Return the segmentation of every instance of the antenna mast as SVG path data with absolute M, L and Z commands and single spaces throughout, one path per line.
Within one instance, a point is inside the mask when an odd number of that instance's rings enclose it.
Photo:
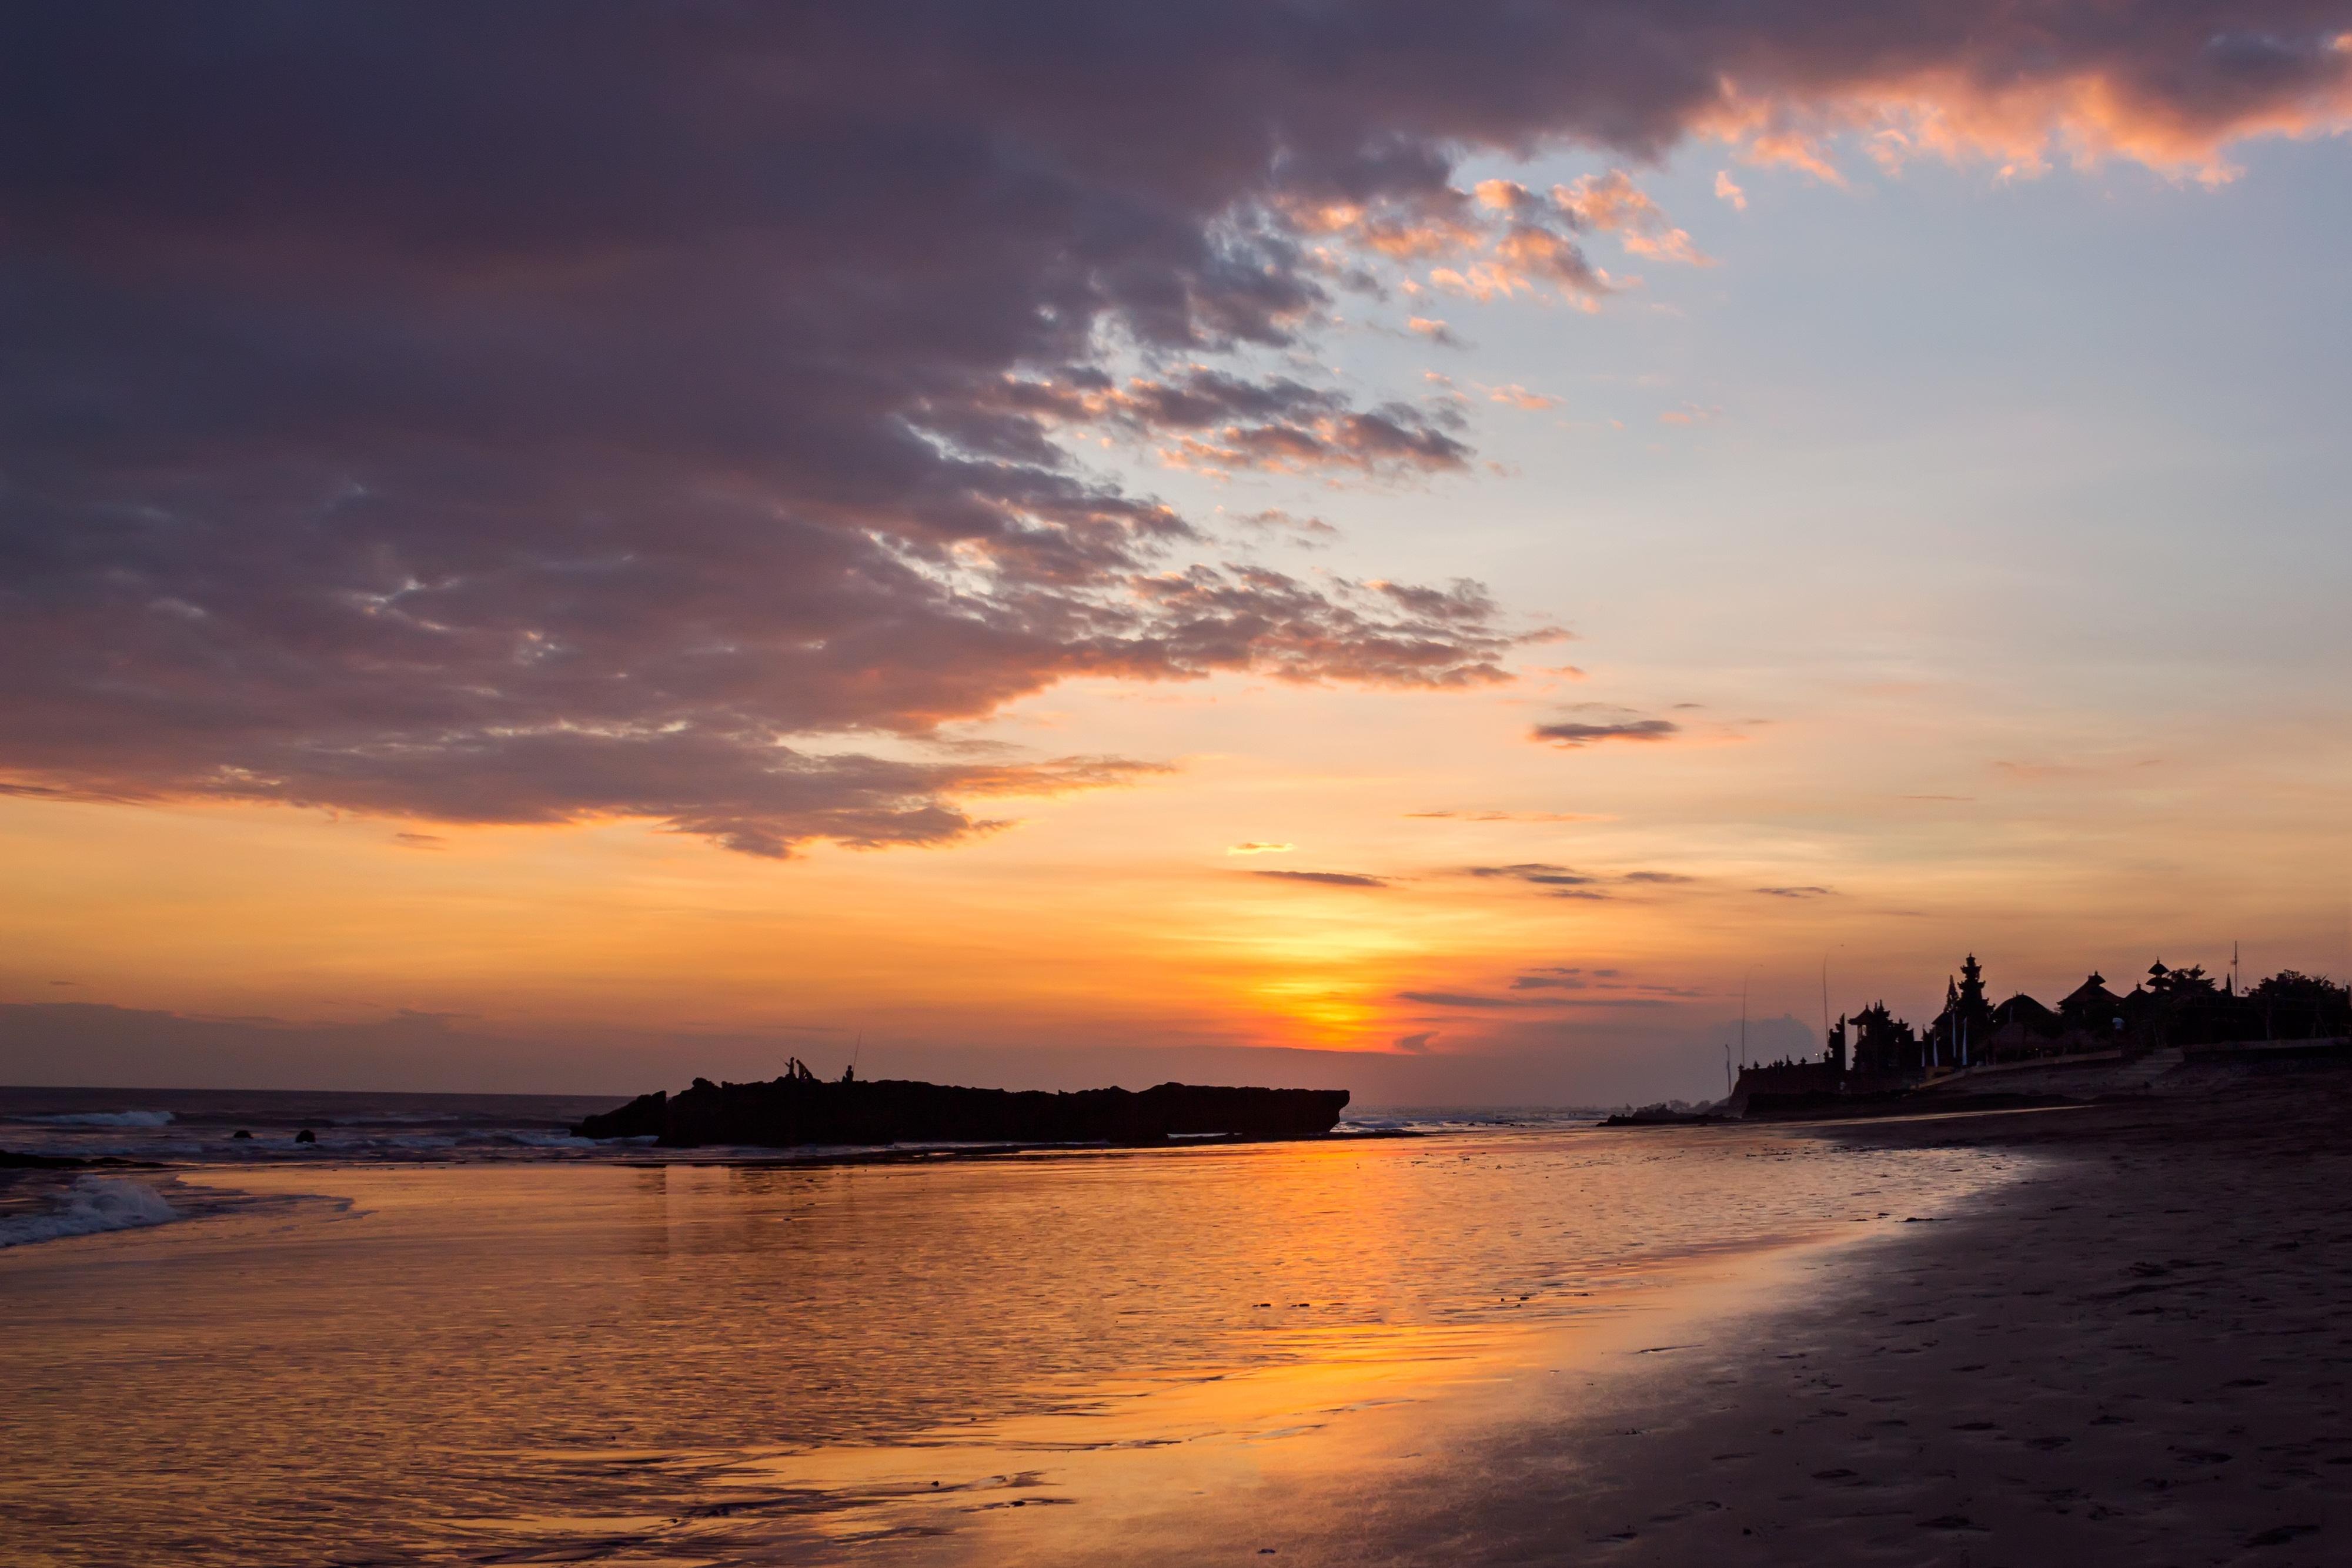
M 1749 986 L 1754 968 L 1759 966 L 1751 962 L 1743 973 L 1742 982 L 1740 1031 L 1740 1060 L 1743 1070 L 1748 1063 L 1747 1028 L 1747 1019 Z

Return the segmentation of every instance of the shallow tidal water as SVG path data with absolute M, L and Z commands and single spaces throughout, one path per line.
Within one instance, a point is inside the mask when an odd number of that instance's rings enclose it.
M 1550 1128 L 1358 1141 L 810 1168 L 573 1162 L 185 1167 L 151 1182 L 184 1220 L 0 1249 L 0 1558 L 13 1563 L 1200 1562 L 1243 1552 L 1373 1560 L 1364 1531 L 1403 1480 L 1426 1479 L 1462 1432 L 1562 1409 L 1681 1312 L 1733 1310 L 1784 1287 L 1769 1262 L 1788 1250 L 1933 1214 L 2009 1173 L 2000 1157 L 1970 1151 L 1858 1151 L 1792 1133 L 1736 1128 L 1631 1133 Z

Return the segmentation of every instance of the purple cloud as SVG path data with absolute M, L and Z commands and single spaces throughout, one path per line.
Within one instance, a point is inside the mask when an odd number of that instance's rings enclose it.
M 1520 862 L 1497 866 L 1475 866 L 1465 869 L 1469 876 L 1484 879 L 1509 879 L 1541 886 L 1556 888 L 1582 886 L 1599 880 L 1592 875 L 1559 865 L 1543 862 Z
M 1428 1006 L 1468 1009 L 1510 1009 L 1531 1005 L 1528 1000 L 1484 996 L 1480 994 L 1443 991 L 1405 990 L 1396 993 L 1400 999 Z
M 1601 900 L 1612 895 L 1598 884 L 1612 880 L 1621 883 L 1653 885 L 1685 883 L 1696 879 L 1675 873 L 1647 872 L 1618 873 L 1590 873 L 1547 862 L 1521 862 L 1505 865 L 1464 867 L 1465 874 L 1479 879 L 1517 881 L 1545 889 L 1553 897 Z
M 1391 879 L 1366 874 L 1326 872 L 1269 870 L 1255 870 L 1246 874 L 1270 879 L 1329 886 L 1368 889 L 1382 889 L 1391 885 Z
M 2238 134 L 2328 123 L 2347 103 L 2345 6 L 2189 0 L 2123 25 L 2094 0 L 2006 9 L 1906 2 L 1855 18 L 1841 6 L 1582 5 L 1073 7 L 1035 0 L 814 8 L 517 4 L 425 19 L 400 6 L 121 4 L 12 8 L 0 25 L 0 773 L 14 789 L 93 800 L 250 798 L 467 823 L 641 818 L 759 854 L 808 842 L 951 843 L 992 825 L 977 800 L 1120 783 L 1144 765 L 1113 758 L 966 761 L 935 744 L 948 727 L 1077 675 L 1158 681 L 1244 670 L 1283 680 L 1445 687 L 1501 681 L 1511 635 L 1477 586 L 1303 581 L 1220 559 L 1194 520 L 1079 466 L 1062 438 L 1097 430 L 1194 467 L 1287 469 L 1368 483 L 1454 474 L 1473 457 L 1454 416 L 1237 368 L 1234 350 L 1287 350 L 1380 266 L 1438 266 L 1466 294 L 1541 284 L 1593 300 L 1612 289 L 1579 247 L 1587 231 L 1672 241 L 1630 187 L 1475 196 L 1454 183 L 1457 160 L 1550 143 L 1653 157 L 1695 130 L 1770 124 L 1780 156 L 1811 158 L 1801 126 L 1866 119 L 1874 103 L 1998 90 L 2009 135 L 2026 104 L 2110 152 L 2177 163 Z M 1646 721 L 1538 730 L 1566 746 L 1672 734 Z
M 1671 720 L 1649 718 L 1630 721 L 1596 723 L 1566 721 L 1538 725 L 1531 730 L 1531 737 L 1572 749 L 1606 741 L 1659 742 L 1679 733 L 1681 727 Z
M 1649 1009 L 1669 1005 L 1659 998 L 1618 998 L 1524 996 L 1499 996 L 1453 991 L 1407 990 L 1395 993 L 1399 999 L 1422 1005 L 1454 1009 L 1479 1010 L 1584 1009 Z

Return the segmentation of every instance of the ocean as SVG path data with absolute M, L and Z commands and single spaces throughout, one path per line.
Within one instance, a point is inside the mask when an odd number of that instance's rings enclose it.
M 1402 1135 L 1304 1143 L 792 1165 L 581 1143 L 563 1125 L 604 1098 L 0 1091 L 0 1148 L 161 1161 L 166 1168 L 17 1173 L 0 1194 L 0 1529 L 9 1563 L 871 1563 L 1194 1561 L 1201 1545 L 1275 1531 L 1325 1518 L 1327 1544 L 1379 1516 L 1381 1478 L 1428 1474 L 1431 1436 L 1505 1423 L 1531 1397 L 1567 1398 L 1681 1313 L 1734 1311 L 1790 1287 L 1787 1259 L 1938 1212 L 2013 1173 L 2002 1156 L 1974 1150 L 1863 1151 L 1784 1129 L 1597 1130 L 1582 1116 L 1451 1111 L 1368 1115 Z

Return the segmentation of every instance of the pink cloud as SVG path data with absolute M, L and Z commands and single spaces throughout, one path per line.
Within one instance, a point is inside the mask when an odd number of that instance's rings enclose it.
M 1551 396 L 1532 392 L 1516 382 L 1489 390 L 1488 400 L 1530 411 L 1540 411 L 1557 406 L 1559 400 Z
M 1553 186 L 1551 194 L 1554 206 L 1579 226 L 1615 234 L 1630 254 L 1698 266 L 1714 266 L 1713 260 L 1698 251 L 1686 231 L 1673 225 L 1659 204 L 1638 188 L 1622 170 L 1612 170 L 1604 174 L 1582 176 L 1571 183 Z

